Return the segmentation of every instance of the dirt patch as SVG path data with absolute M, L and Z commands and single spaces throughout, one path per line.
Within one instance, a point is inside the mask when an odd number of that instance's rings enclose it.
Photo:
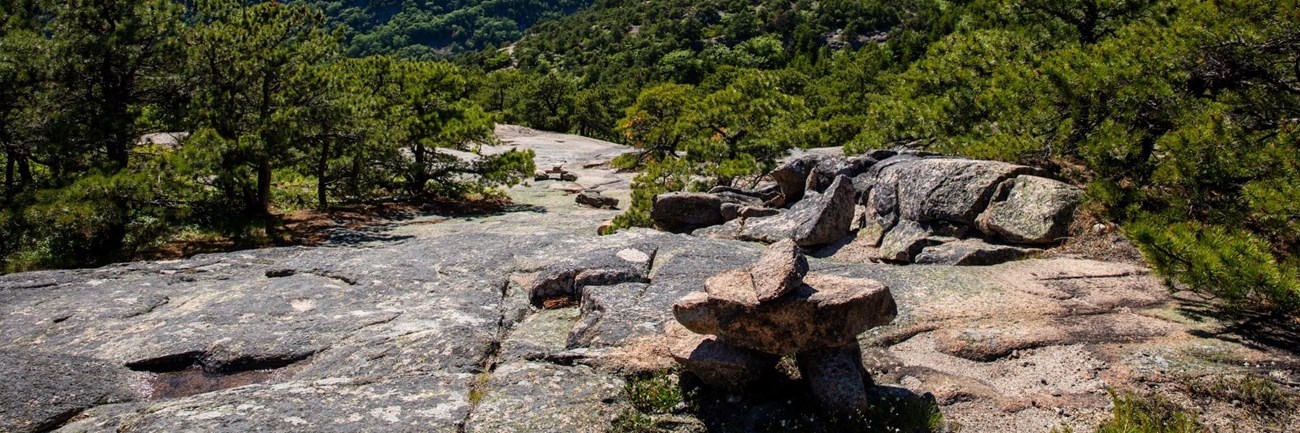
M 1103 221 L 1091 212 L 1081 210 L 1069 228 L 1067 241 L 1058 247 L 1047 250 L 1041 256 L 1046 258 L 1061 257 L 1080 258 L 1129 264 L 1139 266 L 1147 266 L 1141 253 L 1135 245 L 1123 235 L 1119 227 L 1112 223 Z

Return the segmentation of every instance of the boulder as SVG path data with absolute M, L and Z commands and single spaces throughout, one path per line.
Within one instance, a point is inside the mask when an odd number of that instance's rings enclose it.
M 1042 250 L 1014 246 L 990 244 L 978 239 L 966 239 L 927 247 L 914 257 L 913 262 L 919 264 L 951 265 L 966 266 L 981 266 L 992 265 L 1022 259 Z
M 837 177 L 842 176 L 853 178 L 865 172 L 879 161 L 867 155 L 858 155 L 860 156 L 848 157 L 838 156 L 821 159 L 810 172 L 805 184 L 806 191 L 822 192 L 832 184 Z
M 731 221 L 740 218 L 757 218 L 773 216 L 782 213 L 782 209 L 776 209 L 764 207 L 757 207 L 728 202 L 721 205 L 720 210 L 725 221 Z
M 1033 244 L 1045 244 L 1057 242 L 1066 235 L 1083 193 L 1077 188 L 1062 182 L 1035 176 L 1019 176 L 1003 182 L 999 185 L 986 210 L 977 217 L 976 225 L 981 231 L 1011 242 Z
M 832 417 L 843 419 L 850 419 L 864 415 L 869 408 L 868 388 L 871 384 L 871 379 L 863 367 L 861 350 L 856 341 L 842 347 L 814 350 L 798 354 L 796 359 L 802 377 L 806 379 L 813 394 L 822 410 Z
M 721 342 L 717 337 L 686 333 L 671 344 L 669 349 L 672 357 L 684 367 L 706 384 L 734 392 L 742 392 L 769 371 L 773 369 L 779 360 L 778 356 L 737 347 Z
M 760 304 L 728 295 L 743 292 L 739 289 L 705 293 L 694 293 L 682 298 L 673 307 L 674 315 L 682 325 L 696 333 L 717 335 L 728 344 L 772 354 L 789 355 L 810 350 L 843 346 L 855 340 L 856 336 L 870 328 L 888 323 L 897 314 L 897 308 L 888 288 L 874 280 L 842 277 L 812 273 L 805 277 L 803 285 L 778 299 Z
M 725 221 L 721 211 L 722 199 L 715 195 L 703 193 L 673 192 L 658 195 L 654 197 L 651 213 L 651 217 L 657 227 L 663 230 L 678 233 L 684 233 L 699 228 L 720 224 Z
M 617 209 L 619 201 L 615 198 L 602 196 L 599 192 L 584 191 L 576 196 L 575 201 L 576 203 L 599 209 Z
M 797 202 L 803 198 L 808 177 L 811 172 L 822 158 L 818 156 L 809 154 L 789 161 L 779 166 L 767 175 L 776 182 L 787 205 Z
M 925 248 L 940 243 L 938 240 L 934 239 L 934 234 L 920 223 L 910 220 L 901 220 L 890 229 L 884 233 L 879 242 L 879 253 L 881 259 L 898 262 L 909 262 Z
M 754 207 L 760 207 L 764 206 L 764 202 L 761 199 L 739 193 L 728 191 L 724 191 L 719 193 L 713 193 L 717 196 L 725 203 L 731 203 Z
M 564 173 L 560 174 L 560 179 L 564 181 L 572 182 L 576 182 L 578 180 L 578 176 L 576 174 L 569 172 Z
M 849 234 L 853 218 L 856 193 L 849 178 L 841 176 L 823 193 L 812 192 L 787 211 L 773 216 L 748 220 L 736 236 L 741 239 L 771 243 L 792 238 L 800 247 L 810 247 L 834 243 Z
M 549 175 L 546 171 L 540 170 L 535 170 L 534 181 L 540 181 L 549 180 Z
M 772 203 L 775 200 L 781 198 L 781 190 L 779 185 L 773 182 L 767 182 L 751 189 L 743 189 L 725 186 L 716 186 L 708 191 L 710 194 L 721 194 L 725 193 L 746 196 L 757 200 L 764 204 Z
M 995 161 L 970 160 L 955 158 L 920 158 L 909 156 L 896 156 L 877 165 L 880 170 L 872 170 L 869 180 L 858 183 L 870 183 L 870 191 L 865 203 L 873 212 L 877 221 L 888 229 L 901 218 L 919 222 L 944 221 L 966 225 L 975 225 L 975 220 L 986 207 L 998 186 L 1005 180 L 1023 174 L 1032 173 L 1032 168 Z

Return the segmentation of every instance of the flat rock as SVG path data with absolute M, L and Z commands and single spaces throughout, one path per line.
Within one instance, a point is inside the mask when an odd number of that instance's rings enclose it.
M 926 247 L 914 258 L 913 262 L 919 264 L 935 264 L 965 266 L 981 266 L 992 265 L 1022 259 L 1041 251 L 1037 249 L 1005 245 L 990 244 L 978 239 L 967 239 Z
M 133 381 L 143 382 L 143 378 L 134 379 L 118 365 L 114 365 L 99 359 L 86 357 L 4 349 L 0 354 L 0 394 L 0 431 L 14 432 L 47 431 L 58 426 L 87 409 L 95 406 L 136 399 L 136 394 L 130 389 Z
M 514 362 L 502 365 L 495 370 L 472 414 L 465 424 L 465 432 L 501 433 L 510 432 L 589 432 L 594 433 L 611 431 L 612 422 L 626 407 L 623 380 L 584 366 L 567 367 L 535 362 Z
M 428 373 L 417 375 L 368 380 L 345 377 L 332 377 L 315 380 L 293 380 L 272 385 L 256 384 L 188 397 L 141 404 L 97 406 L 83 413 L 73 422 L 63 427 L 59 431 L 78 432 L 123 431 L 160 432 L 194 431 L 232 433 L 254 431 L 319 432 L 456 432 L 471 409 L 467 390 L 473 380 L 473 374 Z
M 1076 187 L 1054 180 L 1033 176 L 1019 176 L 1001 183 L 987 208 L 978 218 L 976 224 L 981 231 L 1010 242 L 1036 244 L 1059 242 L 1066 234 L 1083 193 Z
M 926 248 L 940 243 L 929 229 L 920 223 L 910 220 L 901 220 L 880 238 L 879 247 L 880 259 L 899 262 L 911 262 L 914 257 L 919 254 Z
M 578 298 L 583 287 L 594 286 L 614 285 L 631 282 L 648 282 L 651 265 L 657 250 L 656 246 L 643 244 L 593 250 L 557 260 L 524 278 L 524 289 L 534 304 L 540 305 L 543 300 L 560 297 Z

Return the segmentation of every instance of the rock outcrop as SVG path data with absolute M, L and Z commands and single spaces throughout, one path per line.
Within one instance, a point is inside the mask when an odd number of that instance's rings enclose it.
M 1049 244 L 1058 241 L 1065 236 L 1072 219 L 1074 211 L 1080 201 L 1081 191 L 1057 181 L 1034 176 L 1019 176 L 1000 183 L 988 206 L 976 221 L 976 226 L 983 232 L 1010 242 L 1036 244 Z
M 1006 163 L 937 156 L 916 152 L 875 151 L 856 157 L 804 155 L 788 161 L 769 174 L 768 193 L 780 190 L 781 198 L 765 198 L 763 204 L 781 203 L 790 208 L 783 210 L 760 206 L 760 199 L 734 188 L 715 188 L 712 192 L 719 210 L 712 213 L 713 200 L 702 194 L 689 195 L 690 200 L 710 205 L 691 207 L 680 203 L 686 196 L 656 202 L 652 215 L 659 226 L 671 231 L 692 233 L 698 236 L 769 243 L 793 238 L 799 246 L 810 249 L 853 241 L 878 250 L 873 259 L 904 263 L 967 265 L 986 265 L 1021 259 L 1064 240 L 1082 195 L 1078 188 L 1036 175 L 1033 168 Z M 695 210 L 693 219 L 688 220 L 679 214 Z
M 800 365 L 822 407 L 838 416 L 862 413 L 867 408 L 866 377 L 856 340 L 857 335 L 873 327 L 889 323 L 898 312 L 890 291 L 880 283 L 867 279 L 805 273 L 807 265 L 795 242 L 787 240 L 771 245 L 754 266 L 724 272 L 707 279 L 705 291 L 688 294 L 673 306 L 674 317 L 687 329 L 697 334 L 717 336 L 712 338 L 687 335 L 674 345 L 673 357 L 707 383 L 729 389 L 743 389 L 779 356 L 797 355 Z

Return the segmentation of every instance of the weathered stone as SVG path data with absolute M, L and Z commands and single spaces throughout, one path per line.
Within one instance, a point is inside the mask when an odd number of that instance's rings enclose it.
M 720 194 L 725 193 L 741 195 L 753 198 L 764 204 L 769 203 L 781 197 L 781 190 L 779 184 L 772 182 L 768 182 L 751 189 L 743 189 L 725 186 L 715 186 L 707 192 L 714 194 Z
M 492 373 L 481 398 L 465 425 L 465 432 L 501 433 L 552 432 L 609 432 L 613 419 L 626 408 L 623 382 L 619 379 L 583 366 L 565 367 L 547 363 L 525 362 L 512 362 L 500 366 Z
M 535 170 L 534 181 L 540 181 L 549 180 L 549 175 L 546 171 L 540 170 Z
M 587 286 L 582 291 L 582 308 L 585 314 L 574 327 L 568 341 L 570 348 L 605 347 L 626 344 L 630 341 L 662 332 L 664 323 L 673 321 L 673 304 L 684 296 L 701 288 L 701 283 L 721 269 L 731 269 L 750 265 L 758 258 L 760 251 L 735 242 L 705 241 L 691 237 L 662 234 L 654 238 L 663 254 L 656 254 L 654 275 L 651 284 L 624 284 L 609 286 Z M 633 230 L 618 235 L 644 233 L 659 233 Z
M 1033 176 L 1019 176 L 1003 182 L 998 188 L 987 208 L 977 219 L 977 226 L 981 231 L 1011 242 L 1037 244 L 1059 242 L 1066 234 L 1082 195 L 1079 189 L 1059 181 Z
M 722 200 L 716 195 L 701 193 L 675 192 L 655 195 L 651 211 L 651 217 L 658 228 L 675 233 L 683 233 L 700 228 L 720 224 L 725 221 L 721 212 Z
M 575 306 L 549 310 L 543 309 L 530 314 L 514 327 L 501 345 L 499 361 L 506 361 L 532 359 L 541 359 L 550 354 L 565 351 L 570 332 L 581 315 L 586 314 Z
M 576 174 L 568 172 L 560 174 L 560 179 L 564 181 L 572 182 L 576 182 L 578 180 L 578 176 Z
M 764 201 L 758 198 L 736 192 L 726 191 L 714 194 L 725 203 L 732 203 L 754 207 L 763 207 Z
M 869 174 L 874 177 L 866 203 L 883 227 L 890 228 L 901 218 L 919 222 L 944 221 L 972 226 L 980 212 L 984 210 L 998 185 L 1006 179 L 1032 172 L 1032 168 L 999 162 L 950 158 L 920 158 L 908 156 L 897 156 L 877 164 Z
M 752 284 L 758 303 L 767 302 L 777 299 L 801 285 L 802 281 L 808 270 L 808 262 L 796 244 L 790 240 L 784 240 L 770 245 L 756 264 L 748 271 L 752 276 Z
M 619 201 L 615 198 L 602 196 L 599 192 L 584 191 L 578 194 L 575 199 L 576 203 L 599 209 L 617 209 Z
M 913 262 L 919 264 L 928 264 L 970 266 L 981 266 L 992 265 L 1022 259 L 1041 250 L 1014 246 L 990 244 L 978 239 L 966 239 L 927 247 L 914 257 Z
M 729 344 L 773 354 L 789 355 L 808 350 L 842 346 L 853 340 L 856 335 L 872 327 L 882 325 L 892 320 L 897 308 L 888 289 L 876 281 L 810 273 L 804 280 L 805 285 L 776 300 L 756 305 L 730 299 L 720 299 L 707 294 L 691 294 L 674 305 L 673 312 L 681 324 L 696 333 L 717 335 Z
M 814 155 L 807 155 L 786 162 L 767 175 L 778 184 L 786 205 L 790 205 L 801 200 L 804 195 L 808 176 L 822 157 Z
M 723 203 L 720 209 L 724 219 L 730 221 L 740 218 L 759 218 L 777 215 L 783 210 L 770 208 L 749 206 L 736 203 Z
M 909 262 L 925 248 L 939 243 L 928 229 L 920 223 L 910 220 L 901 220 L 882 236 L 879 246 L 879 251 L 881 259 L 900 262 Z
M 705 283 L 707 293 L 711 299 L 723 300 L 733 303 L 746 306 L 756 306 L 759 302 L 753 276 L 748 269 L 733 269 L 713 276 L 707 279 Z
M 786 239 L 793 239 L 800 247 L 809 247 L 830 244 L 848 235 L 854 212 L 855 192 L 849 179 L 845 177 L 840 177 L 822 194 L 812 192 L 788 211 L 773 216 L 749 219 L 737 235 L 740 239 L 771 243 Z
M 523 289 L 535 305 L 539 305 L 543 300 L 558 297 L 578 297 L 585 286 L 613 285 L 631 282 L 648 282 L 650 267 L 657 249 L 651 245 L 632 245 L 625 248 L 621 247 L 598 249 L 562 259 L 539 270 L 524 279 Z
M 806 191 L 822 192 L 834 182 L 837 177 L 842 176 L 853 178 L 865 172 L 878 162 L 875 158 L 865 155 L 850 157 L 838 156 L 821 159 L 811 171 L 806 182 Z
M 417 431 L 456 433 L 470 412 L 469 389 L 474 375 L 433 372 L 392 377 L 354 378 L 340 375 L 316 379 L 284 381 L 273 385 L 256 384 L 182 398 L 136 403 L 100 406 L 89 409 L 58 431 L 79 432 L 128 431 L 153 432 L 179 432 L 183 431 L 233 433 L 257 431 L 342 432 L 371 431 Z
M 129 377 L 125 369 L 102 360 L 79 356 L 60 355 L 26 351 L 0 350 L 0 395 L 0 432 L 37 432 L 50 431 L 84 410 L 93 406 L 135 399 L 129 387 Z
M 742 392 L 774 367 L 779 360 L 777 356 L 738 347 L 721 342 L 717 337 L 694 334 L 688 334 L 679 337 L 670 347 L 671 356 L 689 371 L 698 377 L 706 384 L 736 392 Z
M 582 289 L 580 320 L 572 324 L 565 341 L 564 347 L 568 349 L 613 346 L 635 337 L 634 332 L 644 315 L 641 311 L 648 308 L 637 304 L 640 294 L 644 293 L 649 285 L 640 283 L 626 283 L 617 285 L 589 286 Z
M 821 409 L 831 416 L 843 419 L 850 419 L 863 416 L 869 408 L 868 389 L 872 381 L 863 367 L 861 350 L 856 341 L 843 347 L 819 349 L 799 353 L 796 358 L 801 375 L 808 383 Z

